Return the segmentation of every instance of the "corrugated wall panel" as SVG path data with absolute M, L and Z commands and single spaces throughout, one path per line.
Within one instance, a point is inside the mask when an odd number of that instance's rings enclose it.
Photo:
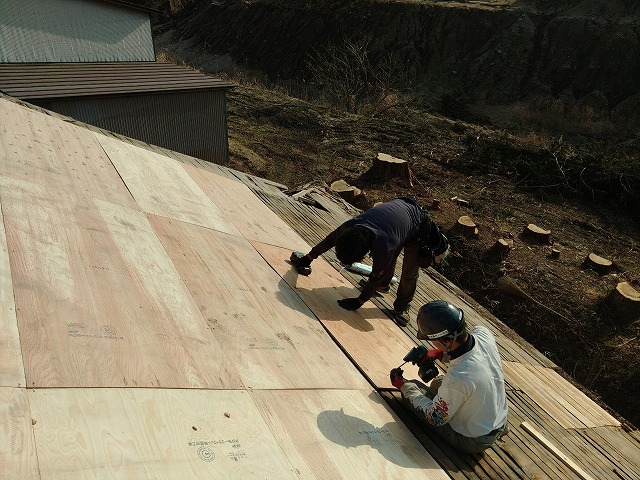
M 152 144 L 216 163 L 225 163 L 228 158 L 228 145 L 225 90 L 213 90 L 165 94 L 84 98 L 34 103 L 84 122 Z
M 47 62 L 103 62 L 126 61 L 155 61 L 149 13 L 104 2 L 80 0 L 0 0 L 0 63 Z

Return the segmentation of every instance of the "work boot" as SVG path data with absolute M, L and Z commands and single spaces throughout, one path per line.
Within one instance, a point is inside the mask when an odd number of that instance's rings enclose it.
M 408 309 L 403 311 L 399 311 L 393 310 L 394 320 L 399 326 L 404 327 L 408 325 L 409 323 L 409 311 Z

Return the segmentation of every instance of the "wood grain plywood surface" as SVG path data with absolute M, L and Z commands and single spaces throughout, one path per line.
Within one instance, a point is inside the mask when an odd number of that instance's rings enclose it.
M 296 294 L 261 257 L 247 240 L 201 227 L 150 215 L 150 221 L 169 255 L 172 259 L 213 333 L 239 373 L 244 385 L 251 388 L 370 388 L 367 382 L 331 339 L 315 316 Z
M 26 390 L 21 388 L 0 387 L 0 478 L 7 479 L 39 479 L 38 462 L 34 446 L 32 419 Z
M 25 385 L 25 377 L 19 338 L 18 326 L 16 316 L 12 279 L 2 212 L 2 191 L 0 186 L 0 387 L 5 386 L 17 387 Z
M 92 479 L 115 478 L 158 479 L 233 479 L 248 478 L 293 479 L 297 477 L 246 391 L 177 390 L 165 389 L 43 389 L 29 392 L 38 457 L 43 478 L 49 479 L 72 478 Z
M 240 382 L 233 366 L 227 364 L 223 353 L 143 213 L 98 200 L 92 205 L 43 202 L 18 189 L 2 191 L 3 209 L 23 356 L 28 387 L 98 386 L 239 387 Z
M 347 311 L 338 306 L 337 299 L 357 296 L 359 292 L 327 262 L 320 258 L 314 261 L 312 266 L 313 272 L 310 276 L 299 276 L 289 262 L 290 251 L 285 249 L 252 241 L 253 246 L 272 267 L 301 297 L 336 340 L 377 388 L 393 388 L 390 384 L 389 371 L 401 364 L 403 358 L 415 344 L 398 326 L 369 301 L 356 311 Z M 417 378 L 417 368 L 410 364 L 403 366 L 406 379 Z
M 505 378 L 512 385 L 522 390 L 561 425 L 565 428 L 591 428 L 601 426 L 620 426 L 619 422 L 588 397 L 553 370 L 549 368 L 503 361 L 503 366 Z
M 0 98 L 0 173 L 15 179 L 28 181 L 50 188 L 73 192 L 80 197 L 98 198 L 130 207 L 134 207 L 134 201 L 117 172 L 92 132 L 88 130 Z
M 200 187 L 226 215 L 246 239 L 306 252 L 310 250 L 309 246 L 299 235 L 260 200 L 245 184 L 191 165 L 184 164 L 183 166 Z
M 331 479 L 410 479 L 421 478 L 433 480 L 450 479 L 447 475 L 390 409 L 381 397 L 374 392 L 358 391 L 315 390 L 311 391 L 252 391 L 251 395 L 288 459 L 302 478 Z
M 101 134 L 95 134 L 141 209 L 145 212 L 166 217 L 236 235 L 241 235 L 232 223 L 208 197 L 177 161 L 165 156 Z

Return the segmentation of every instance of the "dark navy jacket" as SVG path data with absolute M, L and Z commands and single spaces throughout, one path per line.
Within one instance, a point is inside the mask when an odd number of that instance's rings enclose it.
M 308 255 L 313 260 L 336 245 L 337 236 L 348 227 L 357 226 L 363 226 L 370 230 L 374 236 L 370 255 L 372 259 L 372 273 L 360 296 L 361 301 L 365 301 L 371 298 L 384 279 L 392 277 L 397 258 L 406 243 L 416 238 L 422 223 L 429 216 L 414 200 L 402 197 L 376 206 L 345 222 L 312 249 Z

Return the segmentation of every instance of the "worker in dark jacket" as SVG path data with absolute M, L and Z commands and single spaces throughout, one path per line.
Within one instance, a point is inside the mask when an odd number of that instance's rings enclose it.
M 359 297 L 338 300 L 339 305 L 348 310 L 356 310 L 374 295 L 375 291 L 387 289 L 393 277 L 398 256 L 404 249 L 404 258 L 401 276 L 394 305 L 395 321 L 402 326 L 408 325 L 408 311 L 415 292 L 420 267 L 425 268 L 434 263 L 439 264 L 449 252 L 448 241 L 441 231 L 431 220 L 427 212 L 412 199 L 403 197 L 376 206 L 345 222 L 318 244 L 306 255 L 296 252 L 292 254 L 291 261 L 300 273 L 309 274 L 311 262 L 334 246 L 339 261 L 347 266 L 360 261 L 369 253 L 373 262 L 371 274 Z

